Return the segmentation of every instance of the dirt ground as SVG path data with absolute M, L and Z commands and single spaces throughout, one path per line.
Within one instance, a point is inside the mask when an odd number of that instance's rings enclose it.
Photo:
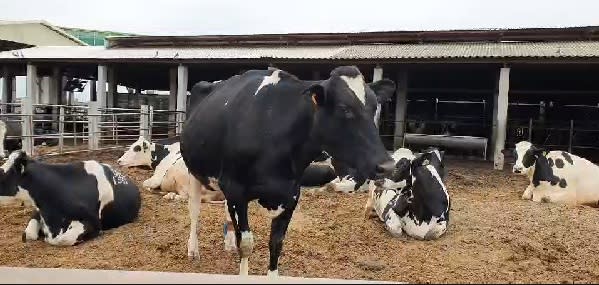
M 490 163 L 449 161 L 448 187 L 452 201 L 450 226 L 447 233 L 437 241 L 419 241 L 407 238 L 391 238 L 377 219 L 364 220 L 362 212 L 367 194 L 342 194 L 304 191 L 287 236 L 280 262 L 280 274 L 289 276 L 387 280 L 424 283 L 428 282 L 493 283 L 500 282 L 521 283 L 525 282 L 544 283 L 599 282 L 599 213 L 597 209 L 586 207 L 572 207 L 523 201 L 519 198 L 527 183 L 525 178 L 512 175 L 507 171 L 492 171 Z M 187 260 L 188 215 L 185 202 L 165 201 L 158 195 L 142 190 L 143 203 L 139 221 L 105 232 L 99 238 L 71 248 L 56 248 L 40 241 L 21 243 L 21 237 L 31 210 L 16 205 L 0 207 L 0 266 L 11 266 L 136 270 L 238 274 L 237 253 L 225 252 L 223 242 L 223 210 L 221 205 L 202 205 L 200 237 L 201 257 L 200 263 Z M 264 275 L 267 269 L 269 220 L 256 203 L 251 208 L 251 225 L 254 231 L 255 242 L 254 253 L 250 260 L 250 273 Z M 47 158 L 46 161 L 61 162 L 84 159 L 97 159 L 114 165 L 121 151 L 113 150 L 94 154 L 84 153 Z M 148 169 L 122 169 L 139 184 L 151 175 Z

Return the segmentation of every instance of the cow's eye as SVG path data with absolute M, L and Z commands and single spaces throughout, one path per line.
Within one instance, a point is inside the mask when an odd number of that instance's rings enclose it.
M 138 152 L 141 151 L 141 146 L 140 145 L 136 145 L 133 149 L 134 152 Z

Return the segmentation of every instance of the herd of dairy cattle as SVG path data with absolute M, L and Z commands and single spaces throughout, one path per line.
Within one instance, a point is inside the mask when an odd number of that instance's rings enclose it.
M 389 100 L 395 91 L 395 83 L 387 79 L 367 84 L 360 72 L 354 65 L 334 68 L 328 79 L 320 81 L 304 81 L 280 69 L 251 70 L 219 82 L 199 82 L 192 87 L 190 110 L 180 137 L 152 142 L 141 136 L 115 162 L 121 167 L 150 167 L 154 174 L 142 183 L 142 188 L 164 192 L 164 199 L 188 201 L 188 212 L 191 224 L 187 248 L 189 258 L 199 258 L 198 236 L 198 219 L 201 203 L 221 203 L 224 208 L 224 250 L 237 250 L 240 258 L 240 274 L 247 275 L 249 258 L 255 244 L 248 218 L 248 203 L 255 200 L 267 211 L 272 223 L 268 245 L 270 253 L 267 275 L 278 276 L 278 262 L 289 223 L 300 198 L 301 191 L 307 187 L 318 187 L 342 193 L 368 192 L 364 209 L 365 218 L 376 217 L 392 237 L 406 235 L 419 240 L 439 239 L 448 230 L 451 202 L 446 184 L 447 174 L 442 150 L 432 147 L 415 151 L 402 147 L 390 153 L 385 149 L 377 132 L 381 104 Z M 72 246 L 99 236 L 102 231 L 135 222 L 142 207 L 140 189 L 131 179 L 109 164 L 91 160 L 66 163 L 47 163 L 31 157 L 16 147 L 7 147 L 1 142 L 0 155 L 6 159 L 0 169 L 0 196 L 11 196 L 33 207 L 34 211 L 22 235 L 23 241 L 42 239 L 51 245 Z M 526 141 L 517 143 L 512 155 L 516 158 L 512 172 L 529 177 L 530 181 L 521 198 L 535 201 L 597 206 L 599 199 L 599 181 L 592 178 L 599 173 L 599 167 L 585 159 L 564 151 L 546 151 Z M 8 127 L 0 120 L 0 141 L 5 142 Z

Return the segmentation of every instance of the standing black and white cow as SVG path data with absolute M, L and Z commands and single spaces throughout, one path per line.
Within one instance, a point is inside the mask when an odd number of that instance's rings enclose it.
M 400 236 L 404 233 L 416 239 L 425 240 L 437 239 L 446 232 L 449 219 L 449 213 L 451 205 L 449 195 L 441 175 L 444 170 L 444 166 L 437 150 L 429 150 L 421 154 L 417 154 L 415 158 L 407 157 L 397 163 L 398 168 L 394 176 L 395 182 L 405 181 L 405 186 L 400 188 L 389 187 L 385 185 L 370 185 L 369 197 L 366 206 L 366 213 L 368 217 L 375 215 L 385 224 L 385 228 L 394 236 Z
M 11 153 L 8 159 L 0 168 L 0 196 L 11 196 L 30 201 L 35 208 L 33 215 L 23 234 L 23 241 L 42 238 L 51 245 L 60 246 L 71 246 L 96 237 L 104 230 L 118 227 L 136 220 L 141 206 L 141 197 L 137 187 L 133 181 L 108 165 L 93 160 L 66 164 L 49 164 L 34 160 L 28 157 L 23 151 L 18 150 Z
M 248 202 L 255 200 L 269 211 L 272 220 L 269 244 L 270 256 L 268 275 L 278 275 L 278 263 L 287 229 L 300 196 L 300 179 L 306 167 L 324 150 L 340 161 L 358 170 L 361 175 L 368 178 L 382 177 L 393 170 L 394 164 L 378 136 L 373 119 L 377 103 L 374 86 L 394 83 L 387 80 L 366 84 L 359 70 L 351 65 L 334 68 L 326 81 L 303 81 L 282 70 L 252 70 L 218 83 L 209 93 L 202 95 L 201 103 L 196 106 L 184 125 L 181 141 L 182 156 L 190 171 L 202 184 L 207 185 L 209 177 L 217 177 L 221 188 L 225 195 L 229 214 L 235 230 L 236 241 L 241 259 L 240 274 L 248 275 L 248 260 L 253 249 L 253 235 L 248 222 Z M 199 208 L 194 191 L 190 191 L 190 212 L 191 225 L 188 247 L 188 255 L 193 258 L 199 258 L 197 231 Z
M 588 160 L 565 151 L 551 151 L 547 153 L 543 148 L 540 148 L 527 141 L 521 141 L 516 144 L 514 149 L 515 163 L 512 171 L 515 173 L 528 176 L 530 183 L 522 195 L 522 199 L 531 200 L 537 202 L 543 202 L 560 203 L 572 205 L 581 204 L 595 207 L 599 206 L 599 182 L 593 177 L 599 177 L 599 167 Z

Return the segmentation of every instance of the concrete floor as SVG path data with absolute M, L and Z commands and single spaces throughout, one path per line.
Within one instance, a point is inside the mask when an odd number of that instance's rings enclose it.
M 391 282 L 333 279 L 313 278 L 285 277 L 271 278 L 264 276 L 247 276 L 243 277 L 234 275 L 223 275 L 196 273 L 183 273 L 136 271 L 98 270 L 76 269 L 44 268 L 0 267 L 0 284 L 91 284 L 143 284 L 252 284 L 354 284 L 399 284 Z

